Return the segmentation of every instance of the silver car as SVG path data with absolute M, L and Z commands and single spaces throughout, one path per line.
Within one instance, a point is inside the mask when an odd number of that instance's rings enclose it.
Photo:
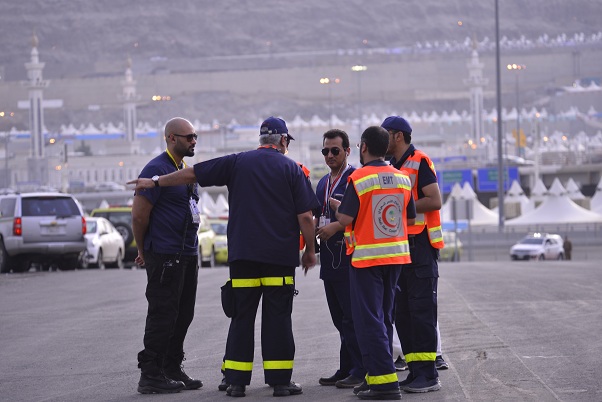
M 28 271 L 32 263 L 36 263 L 43 269 L 48 269 L 52 266 L 58 266 L 59 269 L 70 270 L 77 268 L 80 254 L 86 249 L 86 242 L 84 236 L 86 232 L 86 222 L 80 204 L 70 194 L 54 193 L 14 193 L 0 196 L 0 273 Z

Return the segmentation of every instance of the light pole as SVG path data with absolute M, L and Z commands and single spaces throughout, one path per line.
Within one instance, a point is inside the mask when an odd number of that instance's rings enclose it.
M 504 178 L 502 148 L 502 128 L 501 97 L 501 73 L 500 50 L 499 25 L 499 7 L 498 0 L 495 0 L 495 29 L 496 51 L 496 93 L 497 115 L 497 132 L 498 176 L 498 213 L 499 217 L 498 224 L 498 228 L 499 232 L 502 232 L 504 227 Z
M 367 71 L 367 66 L 363 65 L 355 65 L 351 67 L 352 71 L 357 73 L 358 80 L 357 78 L 358 86 L 358 102 L 357 106 L 358 112 L 358 133 L 359 131 L 358 140 L 361 135 L 363 125 L 362 112 L 362 108 L 361 85 L 361 73 Z
M 327 78 L 320 78 L 319 82 L 323 85 L 326 85 L 328 89 L 328 101 L 329 123 L 329 128 L 332 129 L 332 117 L 333 113 L 332 106 L 332 92 L 331 85 L 334 84 L 338 84 L 342 81 L 338 78 L 331 79 L 326 77 Z
M 522 138 L 520 128 L 520 102 L 519 79 L 519 72 L 527 68 L 525 65 L 517 64 L 507 64 L 507 70 L 513 72 L 514 70 L 515 78 L 516 106 L 517 113 L 516 122 L 516 143 L 517 155 L 518 157 L 522 156 L 522 152 L 521 141 Z

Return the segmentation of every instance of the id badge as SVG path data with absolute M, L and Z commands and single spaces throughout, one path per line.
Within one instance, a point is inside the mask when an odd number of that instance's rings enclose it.
M 200 213 L 197 206 L 196 201 L 192 198 L 190 198 L 189 201 L 190 209 L 193 223 L 200 223 Z
M 322 215 L 319 219 L 319 227 L 323 227 L 329 224 L 330 223 L 330 219 Z

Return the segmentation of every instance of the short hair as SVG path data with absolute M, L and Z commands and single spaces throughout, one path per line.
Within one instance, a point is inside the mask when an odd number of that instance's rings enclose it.
M 338 129 L 330 129 L 323 134 L 323 144 L 324 144 L 325 139 L 333 139 L 339 137 L 342 139 L 342 145 L 344 149 L 350 148 L 350 144 L 348 135 L 345 131 Z
M 411 133 L 406 132 L 398 130 L 399 131 L 391 130 L 389 131 L 393 134 L 401 133 L 403 134 L 404 142 L 409 145 L 411 142 Z
M 389 140 L 389 135 L 388 131 L 381 127 L 377 126 L 371 126 L 364 131 L 361 136 L 361 142 L 365 143 L 368 149 L 368 151 L 372 156 L 379 157 L 385 157 L 388 148 Z
M 287 135 L 285 134 L 267 134 L 263 135 L 259 135 L 259 141 L 260 145 L 279 145 L 281 139 L 283 135 Z

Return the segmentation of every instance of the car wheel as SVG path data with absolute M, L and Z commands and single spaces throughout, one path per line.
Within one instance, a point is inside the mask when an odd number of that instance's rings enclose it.
M 539 261 L 543 261 L 545 260 L 545 256 L 542 254 L 540 255 L 539 255 L 538 259 Z
M 105 269 L 106 267 L 106 263 L 105 265 L 102 249 L 99 249 L 97 259 L 98 257 L 98 260 L 97 265 L 99 269 Z
M 3 239 L 0 238 L 0 273 L 6 273 L 10 272 L 10 257 L 9 257 L 4 245 Z
M 215 266 L 215 252 L 213 248 L 210 254 L 209 259 L 210 260 L 204 261 L 202 261 L 202 266 L 202 267 L 211 268 Z M 202 256 L 201 259 L 202 260 Z
M 83 269 L 88 269 L 90 266 L 87 249 L 80 254 L 80 260 L 79 264 L 82 270 Z
M 119 269 L 123 269 L 124 267 L 123 254 L 124 254 L 122 250 L 120 249 L 118 252 L 117 258 L 114 264 L 115 267 Z
M 122 223 L 118 223 L 114 225 L 115 229 L 120 233 L 124 240 L 125 246 L 130 245 L 133 240 L 133 233 L 131 227 L 126 224 Z
M 564 256 L 563 253 L 559 253 L 559 254 L 557 258 L 559 260 L 564 260 Z

